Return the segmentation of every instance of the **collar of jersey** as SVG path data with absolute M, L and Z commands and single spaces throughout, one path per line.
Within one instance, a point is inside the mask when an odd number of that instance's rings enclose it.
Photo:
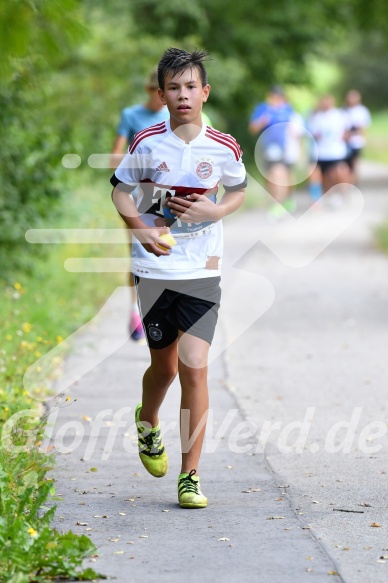
M 207 126 L 205 123 L 202 123 L 202 127 L 200 133 L 192 140 L 188 143 L 187 143 L 176 135 L 172 130 L 171 127 L 170 123 L 170 119 L 169 119 L 165 122 L 167 130 L 172 137 L 178 142 L 187 146 L 190 146 L 195 144 L 201 140 L 202 140 L 205 135 L 206 130 Z

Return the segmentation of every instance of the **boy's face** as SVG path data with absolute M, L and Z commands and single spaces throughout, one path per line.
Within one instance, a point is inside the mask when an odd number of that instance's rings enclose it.
M 159 94 L 163 103 L 166 104 L 170 113 L 172 130 L 183 124 L 193 124 L 202 125 L 201 116 L 202 104 L 207 101 L 210 90 L 210 85 L 201 86 L 202 84 L 199 70 L 195 67 L 189 68 L 173 76 L 172 72 L 167 75 L 165 81 L 164 90 L 159 89 Z

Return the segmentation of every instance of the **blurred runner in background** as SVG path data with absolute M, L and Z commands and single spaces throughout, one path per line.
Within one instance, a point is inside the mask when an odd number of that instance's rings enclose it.
M 260 135 L 260 143 L 268 192 L 281 206 L 274 204 L 269 211 L 274 218 L 279 218 L 284 215 L 295 210 L 295 202 L 289 198 L 292 183 L 291 174 L 291 169 L 299 156 L 299 143 L 303 130 L 302 120 L 287 101 L 282 88 L 279 86 L 275 86 L 270 89 L 266 101 L 257 105 L 252 114 L 248 129 L 252 135 Z
M 352 89 L 346 94 L 346 104 L 345 108 L 350 118 L 351 126 L 347 141 L 348 147 L 348 152 L 347 163 L 350 169 L 350 178 L 353 184 L 355 184 L 357 180 L 357 168 L 360 155 L 366 143 L 366 135 L 365 137 L 366 128 L 371 124 L 371 116 L 369 111 L 366 106 L 361 103 L 362 99 L 359 91 Z
M 317 163 L 317 156 L 318 152 L 315 138 L 309 134 L 308 144 L 309 158 L 309 186 L 308 184 L 310 198 L 313 203 L 317 201 L 321 198 L 323 193 L 322 182 L 322 174 L 319 166 Z M 319 100 L 313 110 L 308 115 L 306 121 L 306 127 L 309 131 L 314 116 L 320 111 L 320 106 L 321 100 Z
M 163 104 L 158 94 L 158 87 L 157 71 L 154 70 L 149 77 L 145 88 L 148 94 L 148 98 L 145 104 L 138 104 L 128 107 L 122 110 L 120 119 L 117 130 L 117 134 L 112 148 L 111 167 L 116 168 L 124 157 L 124 153 L 136 134 L 141 131 L 151 126 L 167 120 L 169 116 L 168 110 Z M 129 270 L 129 282 L 131 298 L 131 304 L 129 328 L 129 333 L 131 338 L 136 341 L 144 339 L 144 333 L 139 313 L 137 302 L 137 296 L 132 273 Z
M 318 166 L 322 175 L 322 181 L 323 193 L 326 193 L 338 184 L 349 183 L 350 179 L 350 175 L 349 168 L 346 162 L 347 158 L 347 144 L 346 140 L 351 126 L 350 118 L 345 110 L 337 108 L 335 104 L 335 98 L 331 95 L 326 95 L 321 98 L 318 111 L 309 119 L 309 130 L 316 141 L 317 146 Z M 328 201 L 333 208 L 342 205 L 342 198 L 338 190 L 333 190 L 330 194 Z

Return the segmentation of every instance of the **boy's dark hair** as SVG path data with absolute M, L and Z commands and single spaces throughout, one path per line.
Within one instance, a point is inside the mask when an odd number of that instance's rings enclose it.
M 165 79 L 170 72 L 172 72 L 174 77 L 177 73 L 185 71 L 188 68 L 196 68 L 199 70 L 202 86 L 208 85 L 207 73 L 203 63 L 208 55 L 208 51 L 195 50 L 191 53 L 182 49 L 174 48 L 168 48 L 165 52 L 159 62 L 157 69 L 158 77 L 158 81 L 160 89 L 164 90 Z

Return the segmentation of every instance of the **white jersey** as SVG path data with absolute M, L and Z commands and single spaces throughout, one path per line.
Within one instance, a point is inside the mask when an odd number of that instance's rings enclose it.
M 352 149 L 362 149 L 365 145 L 366 141 L 365 137 L 362 132 L 364 130 L 369 126 L 371 122 L 371 118 L 369 110 L 362 104 L 359 104 L 352 107 L 345 108 L 350 118 L 351 128 L 354 133 L 350 135 L 348 142 Z M 357 134 L 357 130 L 361 130 L 361 132 Z
M 287 125 L 287 129 L 285 137 L 284 150 L 284 162 L 291 165 L 297 164 L 300 159 L 301 153 L 301 139 L 305 132 L 305 129 L 303 117 L 297 112 L 293 112 Z
M 344 160 L 347 156 L 347 145 L 345 139 L 345 133 L 350 129 L 351 125 L 349 117 L 345 111 L 337 108 L 332 108 L 326 111 L 318 111 L 311 116 L 308 125 L 309 130 L 316 140 L 319 161 L 325 161 Z
M 119 182 L 125 183 L 133 189 L 139 186 L 136 207 L 144 223 L 154 226 L 169 226 L 172 234 L 177 242 L 169 256 L 157 256 L 147 252 L 137 239 L 133 238 L 132 255 L 132 272 L 141 277 L 163 279 L 192 279 L 219 276 L 223 249 L 222 222 L 184 223 L 171 214 L 166 204 L 170 196 L 185 196 L 193 193 L 206 194 L 213 202 L 217 203 L 219 183 L 222 182 L 225 191 L 234 191 L 246 187 L 246 171 L 241 159 L 242 153 L 238 144 L 232 136 L 203 125 L 198 136 L 189 143 L 185 143 L 171 130 L 170 122 L 166 121 L 151 127 L 137 134 L 111 180 L 114 186 Z

